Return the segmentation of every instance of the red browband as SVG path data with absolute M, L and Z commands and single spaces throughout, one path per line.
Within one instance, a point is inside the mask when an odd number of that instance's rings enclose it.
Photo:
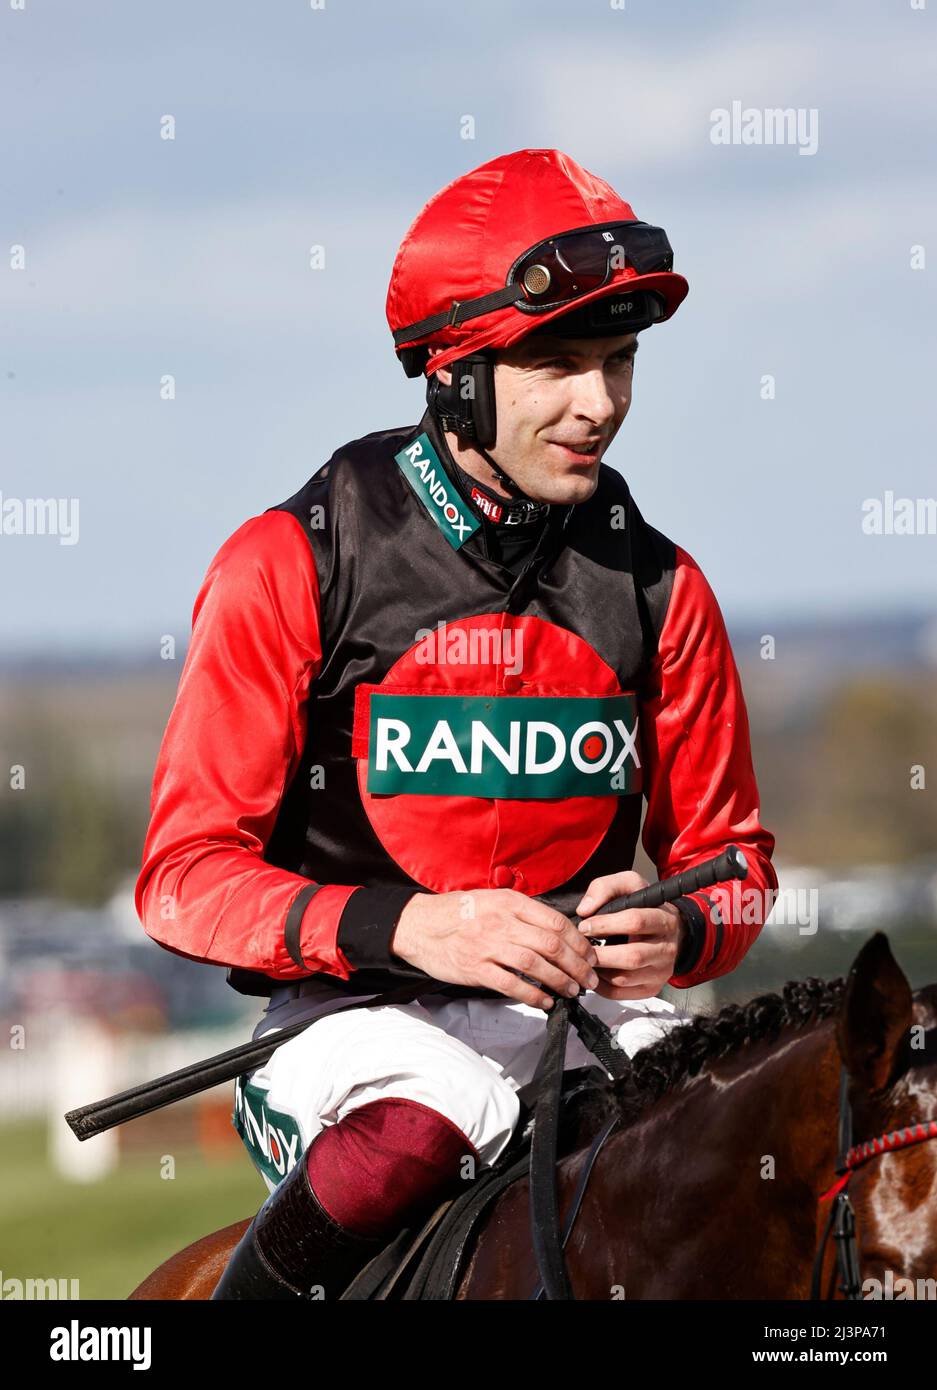
M 852 1170 L 874 1157 L 889 1151 L 902 1148 L 922 1141 L 937 1137 L 937 1119 L 892 1132 L 851 1148 L 846 1155 L 845 1164 L 847 1169 Z
M 821 1202 L 835 1196 L 846 1186 L 853 1171 L 872 1158 L 924 1141 L 937 1137 L 937 1119 L 924 1123 L 919 1123 L 901 1130 L 897 1130 L 850 1148 L 845 1158 L 844 1165 L 845 1170 L 840 1178 L 819 1198 Z

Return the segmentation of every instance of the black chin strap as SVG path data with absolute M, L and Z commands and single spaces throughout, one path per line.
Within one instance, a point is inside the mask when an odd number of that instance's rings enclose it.
M 494 375 L 494 353 L 490 350 L 484 349 L 453 361 L 451 368 L 451 382 L 445 386 L 435 373 L 427 380 L 427 402 L 443 432 L 450 431 L 468 443 L 485 458 L 498 481 L 517 499 L 534 502 L 507 472 L 497 463 L 481 441 L 494 445 L 496 438 Z M 463 389 L 468 382 L 471 390 Z
M 497 480 L 515 496 L 520 499 L 535 502 L 520 487 L 496 462 L 489 452 L 476 441 L 473 446 L 487 461 Z

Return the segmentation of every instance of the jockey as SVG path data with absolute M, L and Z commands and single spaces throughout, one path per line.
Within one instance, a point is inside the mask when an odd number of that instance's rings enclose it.
M 409 378 L 425 374 L 428 406 L 418 425 L 378 431 L 344 444 L 292 497 L 245 522 L 217 551 L 195 603 L 191 643 L 158 760 L 136 903 L 145 930 L 170 951 L 227 966 L 234 987 L 270 998 L 255 1037 L 308 1017 L 310 1025 L 236 1086 L 235 1124 L 270 1193 L 230 1260 L 214 1298 L 337 1298 L 368 1259 L 404 1227 L 422 1220 L 506 1149 L 542 1047 L 551 990 L 581 997 L 630 1055 L 682 1017 L 658 995 L 664 983 L 684 989 L 734 970 L 756 938 L 777 887 L 771 834 L 762 827 L 744 699 L 720 608 L 693 556 L 644 520 L 624 476 L 602 460 L 630 408 L 638 333 L 671 317 L 688 292 L 663 229 L 641 222 L 610 186 L 555 149 L 524 149 L 486 163 L 437 192 L 410 227 L 395 260 L 385 307 L 397 354 Z M 739 844 L 749 863 L 745 910 L 727 883 L 659 908 L 601 916 L 601 906 L 647 882 L 631 869 L 639 836 L 662 879 Z M 570 1038 L 566 1066 L 595 1063 L 577 1038 Z M 605 946 L 602 928 L 629 934 Z M 381 1003 L 408 986 L 408 1000 Z

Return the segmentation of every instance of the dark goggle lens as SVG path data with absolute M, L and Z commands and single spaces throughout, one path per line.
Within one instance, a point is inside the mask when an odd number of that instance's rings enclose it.
M 672 269 L 673 253 L 663 229 L 635 223 L 605 230 L 593 229 L 556 238 L 527 253 L 513 269 L 508 282 L 523 285 L 530 308 L 547 308 L 600 287 L 607 282 L 614 270 L 630 265 L 640 274 Z
M 623 245 L 626 258 L 639 274 L 646 274 L 661 271 L 671 271 L 673 267 L 673 252 L 666 234 L 663 229 L 649 226 L 635 226 L 629 233 Z
M 582 289 L 597 288 L 609 278 L 610 268 L 609 247 L 597 242 L 591 237 L 582 241 L 571 239 L 569 243 L 556 248 L 556 257 L 559 264 L 566 267 L 569 274 Z
M 601 286 L 610 276 L 609 246 L 598 242 L 592 234 L 583 238 L 570 238 L 562 243 L 544 245 L 523 258 L 514 271 L 513 282 L 522 284 L 528 297 L 535 302 L 552 303 Z

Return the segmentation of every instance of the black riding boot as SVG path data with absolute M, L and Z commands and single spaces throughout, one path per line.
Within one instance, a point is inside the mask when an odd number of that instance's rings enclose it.
M 338 1299 L 365 1264 L 386 1244 L 386 1240 L 361 1236 L 339 1225 L 324 1211 L 311 1187 L 304 1157 L 278 1185 L 245 1231 L 211 1297 L 218 1300 L 245 1300 Z

